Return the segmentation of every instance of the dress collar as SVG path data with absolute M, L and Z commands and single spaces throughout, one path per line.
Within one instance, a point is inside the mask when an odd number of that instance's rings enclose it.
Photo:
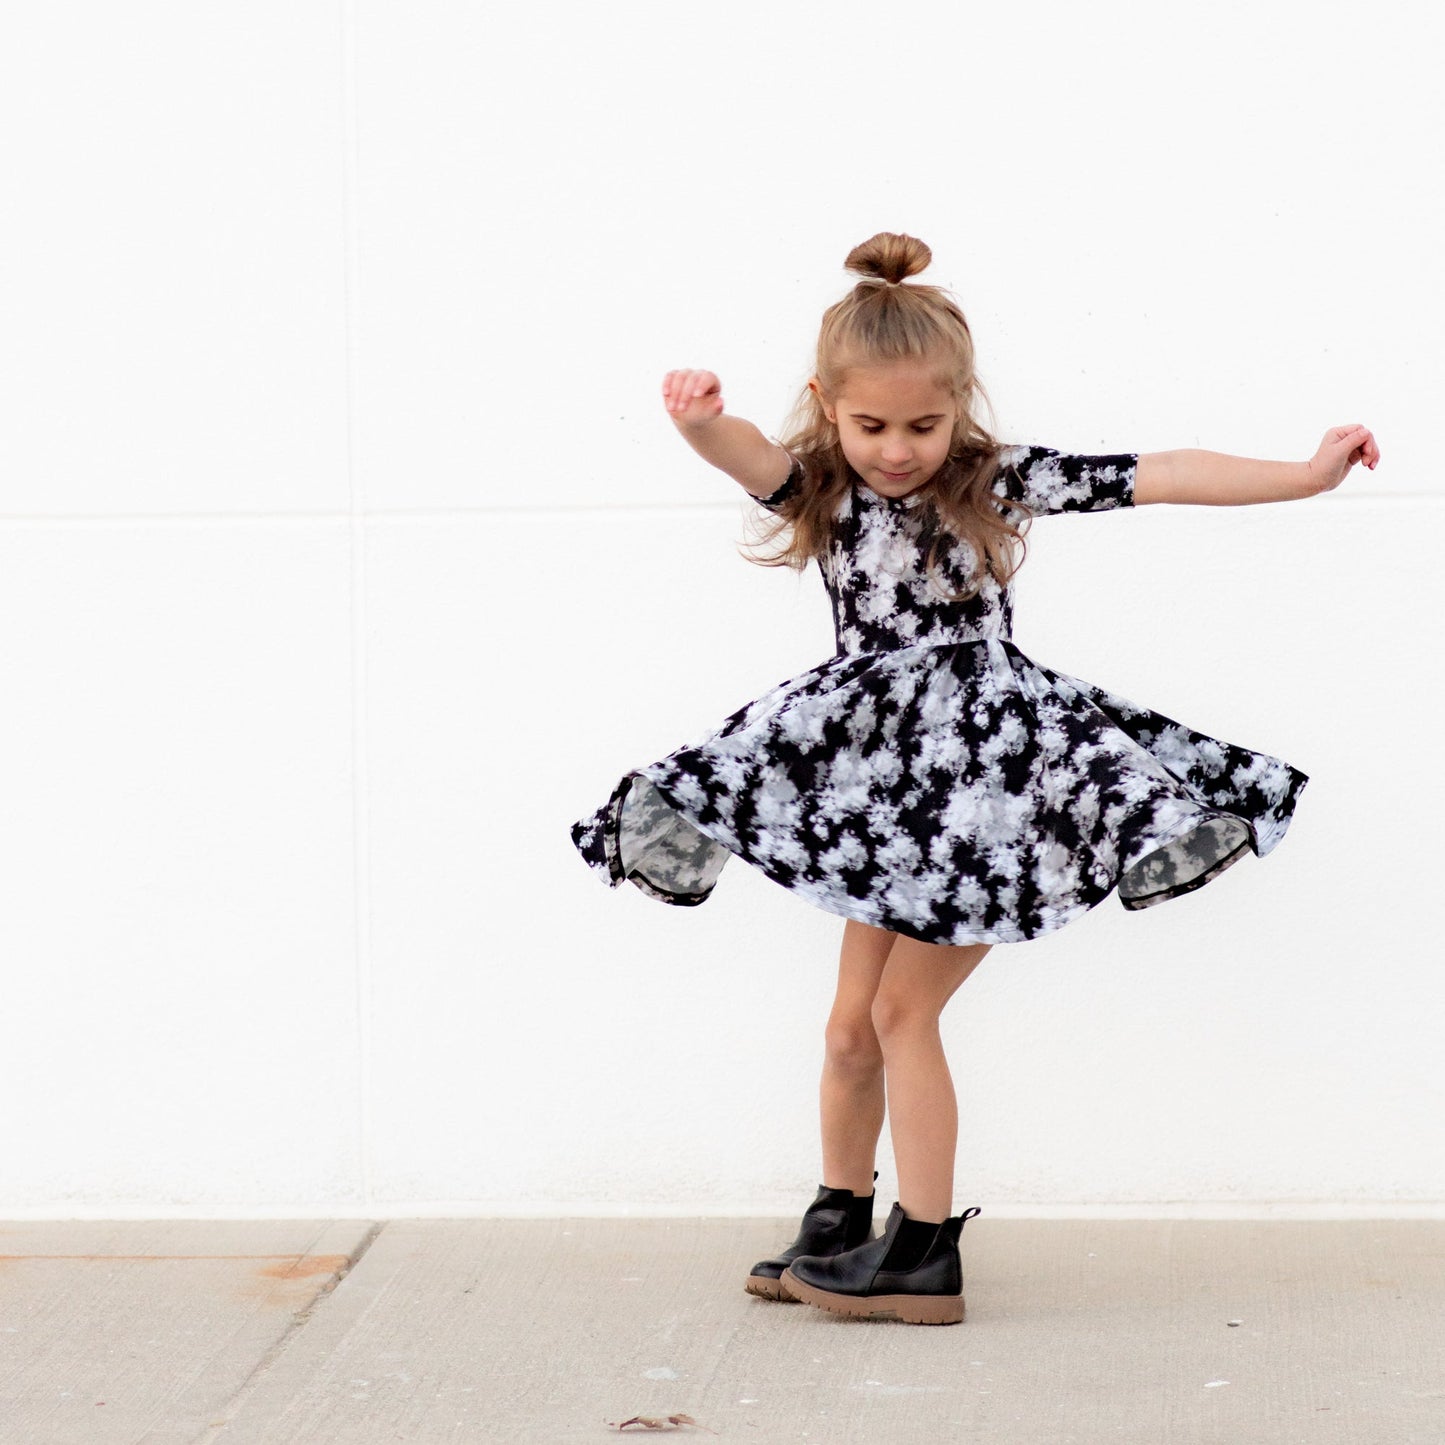
M 917 508 L 925 500 L 928 489 L 928 483 L 901 497 L 888 497 L 876 492 L 855 476 L 853 483 L 854 490 L 864 503 L 892 510 L 911 510 Z

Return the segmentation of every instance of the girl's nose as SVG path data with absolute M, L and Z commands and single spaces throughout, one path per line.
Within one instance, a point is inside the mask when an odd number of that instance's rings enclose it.
M 885 443 L 881 451 L 881 457 L 886 462 L 895 462 L 899 463 L 906 462 L 909 458 L 910 452 L 907 444 L 897 441 Z

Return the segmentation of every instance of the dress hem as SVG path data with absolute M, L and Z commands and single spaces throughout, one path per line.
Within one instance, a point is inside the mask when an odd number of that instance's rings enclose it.
M 686 820 L 690 826 L 777 885 L 822 911 L 857 921 L 923 942 L 952 947 L 974 943 L 1003 944 L 1029 942 L 1056 932 L 1115 895 L 1126 911 L 1140 911 L 1199 889 L 1242 859 L 1247 850 L 1262 856 L 1256 844 L 1257 830 L 1249 819 L 1217 809 L 1206 810 L 1212 814 L 1237 818 L 1248 828 L 1248 837 L 1229 855 L 1195 878 L 1135 899 L 1126 899 L 1117 889 L 1126 867 L 1122 863 L 1108 885 L 1098 896 L 1065 909 L 1039 910 L 1041 927 L 1029 933 L 1019 928 L 974 929 L 962 936 L 956 931 L 946 939 L 930 938 L 897 922 L 881 922 L 877 910 L 841 907 L 838 897 L 819 898 L 797 884 L 796 878 L 782 878 L 766 864 L 748 856 L 679 807 L 669 788 L 641 768 L 625 776 L 623 783 L 630 786 L 632 776 L 644 776 L 674 811 Z M 685 906 L 700 902 L 708 896 L 673 894 L 658 888 L 635 871 L 623 875 L 649 897 Z M 1291 822 L 1287 816 L 1274 841 L 1278 841 Z M 609 834 L 607 845 L 610 857 L 615 850 L 616 842 Z M 1296 787 L 1289 800 L 1299 793 Z

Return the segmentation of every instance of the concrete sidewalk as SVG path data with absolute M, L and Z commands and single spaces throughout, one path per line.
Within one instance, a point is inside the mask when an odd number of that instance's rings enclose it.
M 1405 1445 L 1445 1443 L 1445 1222 L 1054 1221 L 991 1219 L 982 1215 L 963 1235 L 968 1316 L 962 1325 L 932 1328 L 852 1320 L 748 1297 L 741 1284 L 749 1266 L 790 1239 L 794 1222 L 740 1219 L 0 1223 L 0 1445 L 376 1445 L 380 1442 L 573 1442 L 635 1437 L 847 1445 L 851 1442 L 981 1441 L 993 1445 Z M 677 1411 L 710 1428 L 618 1431 L 607 1423 Z

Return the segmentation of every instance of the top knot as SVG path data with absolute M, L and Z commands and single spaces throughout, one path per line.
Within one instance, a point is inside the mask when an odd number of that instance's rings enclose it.
M 852 249 L 846 260 L 845 267 L 868 278 L 895 285 L 925 269 L 931 261 L 931 250 L 925 243 L 914 237 L 902 234 L 881 232 Z

